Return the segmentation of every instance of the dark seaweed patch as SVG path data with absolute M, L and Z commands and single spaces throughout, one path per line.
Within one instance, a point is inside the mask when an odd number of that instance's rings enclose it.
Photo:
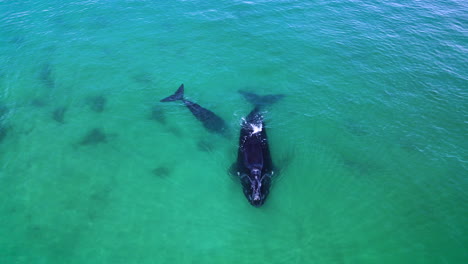
M 0 123 L 0 144 L 3 141 L 7 134 L 8 129 L 7 128 L 6 126 L 5 126 Z
M 160 105 L 155 105 L 152 109 L 150 119 L 153 120 L 154 120 L 162 124 L 164 124 L 166 123 L 166 119 L 165 114 L 163 110 Z
M 33 99 L 31 102 L 31 105 L 38 108 L 41 108 L 47 105 L 45 101 L 45 100 L 39 98 L 35 98 L 37 99 Z
M 140 74 L 134 75 L 133 78 L 135 81 L 143 85 L 151 85 L 153 81 L 150 75 L 148 74 L 142 73 Z
M 7 134 L 8 129 L 6 125 L 2 122 L 4 118 L 3 117 L 7 114 L 8 110 L 9 109 L 5 106 L 1 104 L 0 105 L 0 143 L 3 141 Z
M 170 125 L 167 129 L 169 132 L 177 137 L 182 137 L 182 133 L 180 129 L 177 127 L 171 126 Z
M 51 63 L 46 63 L 41 66 L 39 77 L 39 78 L 47 87 L 51 88 L 55 87 L 55 81 L 52 76 L 52 68 L 50 64 Z
M 80 140 L 79 144 L 83 146 L 90 145 L 94 145 L 92 146 L 102 143 L 107 143 L 107 136 L 102 130 L 98 128 L 95 128 L 91 130 Z
M 6 112 L 7 113 L 9 109 L 4 105 L 0 104 L 0 121 L 5 114 L 6 116 Z
M 100 95 L 98 96 L 92 96 L 87 98 L 87 103 L 90 107 L 92 111 L 99 113 L 104 111 L 107 100 L 104 96 Z
M 348 170 L 352 171 L 361 176 L 368 175 L 378 172 L 382 172 L 385 168 L 381 166 L 377 163 L 374 161 L 366 159 L 355 157 L 350 157 L 342 155 L 342 163 Z
M 171 171 L 168 167 L 164 166 L 159 166 L 152 171 L 153 175 L 154 175 L 160 178 L 164 178 L 170 176 L 171 172 Z
M 354 123 L 350 122 L 346 122 L 344 126 L 349 132 L 356 136 L 366 136 L 370 135 L 370 130 L 367 126 L 363 124 L 358 122 Z
M 60 123 L 64 123 L 64 116 L 67 109 L 67 107 L 63 106 L 55 109 L 52 113 L 52 118 L 56 121 Z

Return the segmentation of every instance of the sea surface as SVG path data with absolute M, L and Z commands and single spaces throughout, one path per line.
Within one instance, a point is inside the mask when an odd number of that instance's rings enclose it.
M 468 263 L 468 2 L 460 0 L 422 1 L 320 1 L 265 0 L 253 1 L 121 1 L 2 0 L 0 10 L 0 264 L 189 263 Z M 227 173 L 235 159 L 241 121 L 254 107 L 238 93 L 239 89 L 261 95 L 284 94 L 285 98 L 262 109 L 274 162 L 278 168 L 269 197 L 261 208 L 250 206 L 237 179 Z M 186 98 L 216 113 L 225 120 L 230 134 L 226 137 L 208 132 L 181 102 L 160 103 L 161 99 L 172 94 L 183 82 Z

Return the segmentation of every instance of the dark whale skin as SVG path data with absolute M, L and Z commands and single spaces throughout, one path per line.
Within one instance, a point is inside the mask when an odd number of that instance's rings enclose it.
M 165 98 L 161 100 L 161 102 L 182 101 L 184 104 L 191 112 L 203 125 L 209 132 L 220 134 L 226 136 L 228 135 L 227 126 L 224 120 L 213 112 L 199 105 L 184 98 L 184 85 L 182 84 L 174 94 Z
M 252 206 L 258 207 L 263 205 L 268 196 L 271 184 L 271 178 L 274 172 L 274 167 L 270 153 L 270 149 L 263 117 L 260 113 L 257 106 L 245 119 L 241 126 L 237 160 L 234 166 L 242 185 L 244 194 Z
M 192 113 L 203 125 L 208 131 L 215 133 L 222 134 L 226 133 L 226 124 L 224 120 L 211 111 L 193 102 L 184 99 L 182 100 L 185 105 Z

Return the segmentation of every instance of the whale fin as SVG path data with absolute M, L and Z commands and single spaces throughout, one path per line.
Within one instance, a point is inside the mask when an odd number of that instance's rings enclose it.
M 278 94 L 260 95 L 250 92 L 242 90 L 237 91 L 248 101 L 252 104 L 256 106 L 262 106 L 274 104 L 285 96 L 284 94 Z
M 232 177 L 238 176 L 237 175 L 238 171 L 237 166 L 237 162 L 235 162 L 229 167 L 228 172 L 228 174 Z
M 172 95 L 161 100 L 159 101 L 164 102 L 168 102 L 172 101 L 183 100 L 184 94 L 184 86 L 182 83 L 181 85 L 176 92 Z

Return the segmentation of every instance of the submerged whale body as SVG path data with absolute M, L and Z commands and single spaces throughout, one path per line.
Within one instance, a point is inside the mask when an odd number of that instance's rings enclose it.
M 240 132 L 238 152 L 237 162 L 233 164 L 233 168 L 236 172 L 242 184 L 244 194 L 252 206 L 258 207 L 263 205 L 269 193 L 271 183 L 271 179 L 274 172 L 272 159 L 270 153 L 269 144 L 263 119 L 263 117 L 259 111 L 259 107 L 257 105 L 243 121 Z
M 258 106 L 264 106 L 273 104 L 282 99 L 286 95 L 282 94 L 278 94 L 260 95 L 250 92 L 242 90 L 238 90 L 239 93 L 248 101 L 252 104 Z
M 182 84 L 174 94 L 165 98 L 160 101 L 163 102 L 167 102 L 181 100 L 184 104 L 191 112 L 203 125 L 208 131 L 215 133 L 222 134 L 226 135 L 227 131 L 226 126 L 227 128 L 225 121 L 214 113 L 208 109 L 204 108 L 199 105 L 184 98 L 184 85 Z

